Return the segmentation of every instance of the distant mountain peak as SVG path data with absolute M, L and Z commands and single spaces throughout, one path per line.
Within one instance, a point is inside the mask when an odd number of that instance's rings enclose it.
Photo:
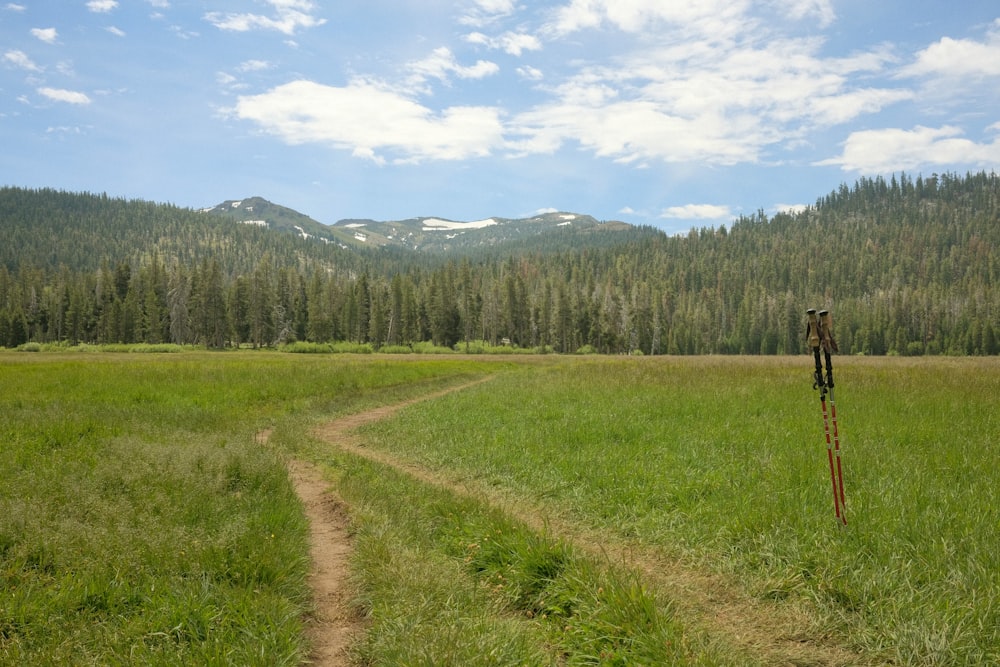
M 342 241 L 327 226 L 295 210 L 273 203 L 260 196 L 253 196 L 248 198 L 227 200 L 215 206 L 201 209 L 201 212 L 222 216 L 240 223 L 268 228 L 273 230 L 295 234 L 305 239 L 311 239 L 326 243 Z
M 463 221 L 434 216 L 422 216 L 402 220 L 380 221 L 369 219 L 342 219 L 331 225 L 325 225 L 292 209 L 271 202 L 258 196 L 241 199 L 230 199 L 212 207 L 201 209 L 204 213 L 223 216 L 241 223 L 261 226 L 347 247 L 391 247 L 424 252 L 438 252 L 489 247 L 559 231 L 586 231 L 590 230 L 619 231 L 636 228 L 623 222 L 601 222 L 588 215 L 562 211 L 543 212 L 527 218 L 509 219 L 495 216 L 475 220 Z

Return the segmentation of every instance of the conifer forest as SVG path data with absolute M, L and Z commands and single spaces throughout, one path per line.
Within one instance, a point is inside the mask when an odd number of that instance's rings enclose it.
M 587 351 L 610 354 L 791 354 L 804 352 L 805 309 L 813 307 L 831 310 L 841 353 L 880 355 L 994 355 L 1000 353 L 997 318 L 1000 312 L 1000 176 L 984 173 L 866 178 L 839 187 L 800 212 L 744 215 L 725 226 L 696 229 L 674 237 L 648 226 L 586 234 L 562 231 L 482 248 L 433 253 L 321 243 L 171 205 L 54 190 L 0 188 L 0 346 L 10 348 L 29 343 L 172 343 L 219 348 L 235 346 L 270 347 L 298 341 L 360 343 L 374 350 L 425 343 L 459 350 L 474 342 L 556 353 Z

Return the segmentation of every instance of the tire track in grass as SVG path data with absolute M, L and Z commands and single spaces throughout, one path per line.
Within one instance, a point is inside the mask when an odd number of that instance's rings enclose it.
M 644 579 L 671 600 L 678 618 L 687 626 L 770 665 L 846 666 L 880 664 L 845 647 L 826 637 L 819 637 L 806 612 L 789 601 L 777 602 L 755 599 L 744 592 L 735 580 L 688 565 L 647 547 L 641 547 L 577 525 L 511 494 L 470 481 L 458 481 L 390 454 L 361 446 L 354 431 L 363 425 L 389 417 L 401 409 L 489 381 L 489 377 L 405 401 L 336 419 L 312 430 L 316 437 L 348 453 L 400 470 L 421 481 L 460 495 L 484 499 L 502 509 L 534 529 L 572 544 L 584 552 L 642 573 Z M 316 531 L 331 530 L 313 525 L 330 519 L 321 514 L 309 514 L 314 536 L 314 562 L 321 564 L 328 557 L 345 559 L 343 576 L 346 581 L 346 555 L 338 556 L 342 547 L 335 544 L 325 548 L 315 536 Z M 346 600 L 335 595 L 332 600 L 340 609 L 318 609 L 319 618 L 339 618 L 347 614 Z M 292 461 L 293 478 L 307 468 L 324 489 L 328 489 L 319 472 L 308 463 Z M 342 509 L 335 516 L 346 541 L 347 518 Z M 325 604 L 323 592 L 317 591 L 317 605 Z M 324 665 L 338 665 L 347 663 L 317 662 Z M 323 638 L 314 633 L 314 642 Z M 338 529 L 331 531 L 335 540 Z

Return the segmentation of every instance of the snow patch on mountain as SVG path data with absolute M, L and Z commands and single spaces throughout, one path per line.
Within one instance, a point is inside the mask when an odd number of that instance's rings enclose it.
M 496 220 L 492 218 L 477 221 L 467 222 L 460 222 L 450 221 L 434 218 L 428 218 L 423 220 L 423 231 L 448 231 L 459 230 L 480 229 L 498 224 Z

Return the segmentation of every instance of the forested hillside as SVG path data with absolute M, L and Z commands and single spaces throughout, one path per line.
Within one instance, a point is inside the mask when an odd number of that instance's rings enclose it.
M 995 319 L 1000 313 L 1000 178 L 995 174 L 863 179 L 839 188 L 800 213 L 741 217 L 728 227 L 693 230 L 685 236 L 670 237 L 649 228 L 589 240 L 580 234 L 555 233 L 464 256 L 346 250 L 170 206 L 91 195 L 6 188 L 0 191 L 0 345 L 13 347 L 29 341 L 193 343 L 216 347 L 241 344 L 267 346 L 290 341 L 352 341 L 377 347 L 428 341 L 447 346 L 478 340 L 567 353 L 589 348 L 603 353 L 686 354 L 727 353 L 766 354 L 803 352 L 804 313 L 807 307 L 830 308 L 843 353 L 892 354 L 1000 354 Z
M 0 264 L 12 272 L 25 268 L 39 269 L 47 273 L 65 268 L 72 272 L 92 272 L 107 264 L 116 265 L 123 263 L 137 269 L 156 256 L 169 263 L 193 266 L 205 258 L 212 258 L 228 276 L 252 272 L 262 254 L 269 254 L 277 264 L 304 271 L 333 270 L 337 267 L 356 268 L 354 255 L 333 244 L 310 242 L 295 235 L 270 231 L 223 216 L 210 215 L 165 204 L 51 190 L 0 188 Z

